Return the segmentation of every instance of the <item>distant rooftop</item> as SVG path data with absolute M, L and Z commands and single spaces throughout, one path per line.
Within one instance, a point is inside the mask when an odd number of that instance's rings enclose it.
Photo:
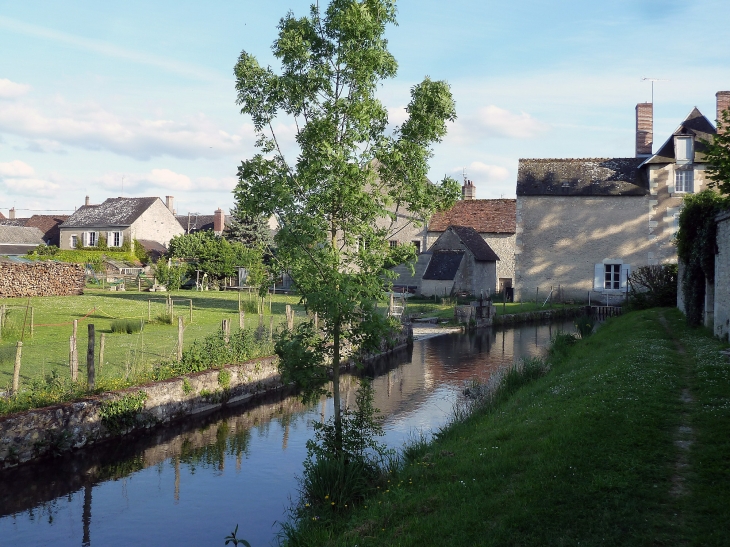
M 451 209 L 436 213 L 432 216 L 428 227 L 429 231 L 444 231 L 450 226 L 463 226 L 470 227 L 480 233 L 516 233 L 516 199 L 479 199 L 477 200 L 465 200 L 457 201 Z
M 63 223 L 62 227 L 80 228 L 89 227 L 118 227 L 129 226 L 150 207 L 161 198 L 155 197 L 127 198 L 120 197 L 106 199 L 101 205 L 86 205 L 81 207 Z

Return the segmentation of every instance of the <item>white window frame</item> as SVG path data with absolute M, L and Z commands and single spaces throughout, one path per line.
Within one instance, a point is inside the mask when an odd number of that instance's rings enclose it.
M 86 235 L 86 242 L 88 247 L 93 247 L 97 246 L 98 242 L 98 233 L 93 231 L 91 232 L 87 232 Z
M 615 294 L 622 293 L 627 290 L 628 280 L 631 270 L 630 264 L 624 263 L 619 259 L 606 259 L 599 263 L 594 265 L 594 279 L 593 290 L 597 292 Z M 606 277 L 609 273 L 610 266 L 612 278 L 610 281 L 611 287 L 607 289 L 606 284 L 610 282 Z M 618 273 L 618 280 L 612 277 Z
M 675 174 L 674 189 L 675 193 L 693 193 L 694 181 L 694 169 L 675 169 Z
M 123 243 L 123 231 L 113 231 L 109 232 L 107 245 L 110 247 L 122 247 Z
M 78 235 L 74 234 L 70 236 L 70 242 L 69 242 L 71 249 L 75 249 L 77 247 L 78 243 Z

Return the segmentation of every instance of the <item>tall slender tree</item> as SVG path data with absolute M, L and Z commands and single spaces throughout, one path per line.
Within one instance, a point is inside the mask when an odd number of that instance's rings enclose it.
M 284 334 L 277 343 L 283 377 L 301 386 L 306 399 L 320 395 L 327 378 L 333 379 L 335 446 L 341 446 L 341 405 L 339 389 L 339 365 L 345 347 L 371 349 L 383 338 L 388 323 L 375 307 L 390 283 L 387 265 L 406 261 L 415 255 L 412 245 L 389 247 L 389 219 L 394 220 L 397 209 L 406 206 L 415 218 L 429 218 L 434 211 L 451 206 L 460 192 L 456 181 L 447 177 L 436 186 L 426 179 L 432 147 L 446 135 L 446 122 L 456 120 L 454 103 L 447 83 L 428 78 L 412 88 L 407 121 L 389 133 L 387 108 L 375 97 L 380 82 L 396 75 L 397 63 L 386 47 L 385 27 L 396 22 L 395 0 L 333 0 L 324 11 L 314 4 L 307 17 L 296 18 L 291 12 L 280 20 L 272 54 L 282 63 L 280 73 L 259 64 L 253 55 L 243 51 L 235 67 L 240 112 L 251 117 L 257 134 L 259 153 L 241 163 L 235 195 L 239 209 L 249 216 L 276 215 L 281 227 L 275 238 L 279 264 L 291 276 L 307 309 L 320 317 L 318 329 L 309 321 Z M 294 126 L 296 146 L 286 146 L 273 126 L 276 119 Z

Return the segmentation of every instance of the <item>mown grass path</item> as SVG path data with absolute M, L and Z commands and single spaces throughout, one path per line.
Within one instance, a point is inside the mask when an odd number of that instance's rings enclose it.
M 489 412 L 478 413 L 442 432 L 435 442 L 416 451 L 411 463 L 374 496 L 353 511 L 318 515 L 316 521 L 302 523 L 302 544 L 310 545 L 559 545 L 729 545 L 730 537 L 730 363 L 718 352 L 724 345 L 701 330 L 688 330 L 677 310 L 650 310 L 625 315 L 607 322 L 596 334 L 553 359 L 551 373 L 517 391 L 504 403 Z

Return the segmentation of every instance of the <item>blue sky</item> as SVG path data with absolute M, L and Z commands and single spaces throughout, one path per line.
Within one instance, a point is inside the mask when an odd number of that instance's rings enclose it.
M 0 212 L 16 207 L 19 217 L 42 211 L 73 211 L 89 195 L 93 204 L 114 196 L 174 195 L 177 212 L 211 213 L 216 208 L 230 209 L 237 165 L 254 151 L 251 124 L 236 108 L 232 69 L 242 49 L 256 55 L 263 64 L 275 63 L 270 51 L 279 18 L 291 9 L 296 15 L 306 15 L 310 2 L 297 0 L 218 2 L 26 1 L 0 1 Z M 634 155 L 634 106 L 650 99 L 651 87 L 642 77 L 664 79 L 655 84 L 655 151 L 695 105 L 714 123 L 716 91 L 730 88 L 730 2 L 709 0 L 557 1 L 496 2 L 409 0 L 398 3 L 398 26 L 387 29 L 391 50 L 399 63 L 398 77 L 385 83 L 379 93 L 397 124 L 402 118 L 410 87 L 426 76 L 449 81 L 456 101 L 458 120 L 434 151 L 429 177 L 436 180 L 447 174 L 460 178 L 463 168 L 477 185 L 477 198 L 513 197 L 519 157 L 625 157 Z M 279 133 L 291 140 L 292 128 L 282 119 Z

